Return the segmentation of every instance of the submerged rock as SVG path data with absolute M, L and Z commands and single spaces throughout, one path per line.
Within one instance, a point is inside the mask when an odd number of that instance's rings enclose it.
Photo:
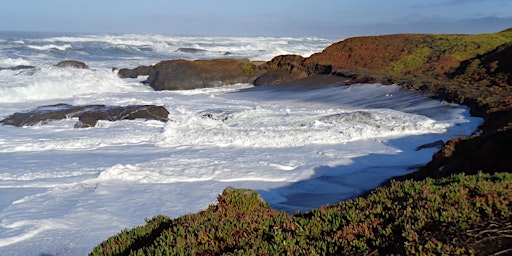
M 180 48 L 175 51 L 178 52 L 194 54 L 203 53 L 207 51 L 203 49 L 193 48 L 188 48 L 184 47 L 186 48 Z
M 209 110 L 206 110 L 199 113 L 200 116 L 205 119 L 210 119 L 220 121 L 226 121 L 231 118 L 234 111 L 230 111 L 221 109 L 213 109 Z
M 431 148 L 435 148 L 440 149 L 443 145 L 444 147 L 444 142 L 442 140 L 438 140 L 436 141 L 422 145 L 416 147 L 415 151 L 419 151 L 423 149 Z
M 89 69 L 89 68 L 84 62 L 73 60 L 65 60 L 60 62 L 55 65 L 57 67 L 70 68 L 85 69 Z
M 10 70 L 14 71 L 30 69 L 34 69 L 36 68 L 35 66 L 27 65 L 18 65 L 18 66 L 3 68 L 4 67 L 0 67 L 0 70 Z
M 74 106 L 66 104 L 57 104 L 55 105 L 42 106 L 29 111 L 15 113 L 0 121 L 0 124 L 18 126 L 16 127 L 30 126 L 38 124 L 46 124 L 53 121 L 78 117 L 79 121 L 75 124 L 75 128 L 94 127 L 98 120 L 106 120 L 110 121 L 127 120 L 142 119 L 157 120 L 165 122 L 169 120 L 168 117 L 169 112 L 163 106 L 145 105 L 115 106 L 97 105 Z
M 133 69 L 126 69 L 128 68 L 119 69 L 117 75 L 121 78 L 136 78 L 139 76 L 148 76 L 154 72 L 155 72 L 155 70 L 153 66 L 139 66 Z

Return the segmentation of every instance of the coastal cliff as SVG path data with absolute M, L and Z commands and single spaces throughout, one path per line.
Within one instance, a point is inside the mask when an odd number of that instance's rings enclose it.
M 433 157 L 431 162 L 414 173 L 397 179 L 413 178 L 418 180 L 428 177 L 445 177 L 455 173 L 475 174 L 479 171 L 489 172 L 512 171 L 512 160 L 507 153 L 512 142 L 512 58 L 512 30 L 508 29 L 501 32 L 489 34 L 469 35 L 400 34 L 396 35 L 373 36 L 350 38 L 334 44 L 304 60 L 301 64 L 304 71 L 321 66 L 325 70 L 330 70 L 331 75 L 349 77 L 351 82 L 395 84 L 441 98 L 446 101 L 469 106 L 473 115 L 485 118 L 480 128 L 481 132 L 468 138 L 456 138 L 447 142 Z M 293 68 L 298 69 L 294 63 Z
M 173 219 L 161 215 L 147 221 L 146 225 L 121 232 L 97 246 L 90 255 L 112 255 L 181 253 L 216 255 L 264 254 L 381 255 L 393 254 L 498 255 L 511 254 L 512 214 L 511 180 L 512 160 L 509 154 L 512 143 L 512 29 L 498 33 L 475 35 L 449 35 L 405 34 L 351 38 L 334 44 L 307 59 L 297 56 L 279 56 L 268 62 L 255 67 L 261 75 L 255 79 L 259 85 L 276 84 L 319 74 L 347 77 L 347 83 L 362 82 L 393 83 L 453 102 L 469 106 L 473 114 L 485 118 L 479 132 L 467 138 L 456 138 L 449 141 L 434 155 L 432 161 L 407 177 L 396 177 L 403 182 L 393 181 L 363 197 L 291 216 L 271 209 L 254 193 L 243 193 L 232 189 L 218 197 L 218 203 L 201 212 Z

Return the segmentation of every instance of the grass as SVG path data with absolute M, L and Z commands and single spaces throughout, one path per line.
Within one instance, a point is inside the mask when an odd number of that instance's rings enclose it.
M 93 251 L 90 255 L 394 255 L 478 255 L 505 252 L 512 247 L 512 173 L 485 174 L 480 173 L 470 176 L 461 174 L 438 180 L 392 182 L 390 186 L 378 188 L 367 196 L 301 213 L 290 215 L 270 209 L 267 204 L 259 199 L 257 193 L 244 193 L 234 189 L 219 196 L 218 203 L 201 212 L 173 219 L 163 216 L 157 216 L 147 221 L 146 225 L 123 231 L 100 244 Z

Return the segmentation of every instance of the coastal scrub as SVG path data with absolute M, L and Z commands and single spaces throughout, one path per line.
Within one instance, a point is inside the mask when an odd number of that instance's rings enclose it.
M 298 212 L 293 216 L 271 209 L 254 193 L 243 193 L 235 189 L 218 196 L 218 203 L 196 214 L 192 214 L 173 219 L 163 216 L 157 216 L 147 221 L 146 225 L 123 231 L 98 245 L 90 255 L 300 255 L 407 255 L 415 254 L 478 255 L 505 252 L 512 246 L 512 173 L 486 174 L 481 173 L 471 176 L 461 174 L 438 180 L 392 182 L 390 186 L 378 188 L 367 196 L 302 213 Z

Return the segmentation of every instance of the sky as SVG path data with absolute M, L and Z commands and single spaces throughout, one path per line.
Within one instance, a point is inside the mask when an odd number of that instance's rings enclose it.
M 512 0 L 279 0 L 153 0 L 149 1 L 133 0 L 0 0 L 0 31 L 78 32 L 83 33 L 135 33 L 177 35 L 284 36 L 321 36 L 319 37 L 396 33 L 478 33 L 499 31 L 512 26 Z

